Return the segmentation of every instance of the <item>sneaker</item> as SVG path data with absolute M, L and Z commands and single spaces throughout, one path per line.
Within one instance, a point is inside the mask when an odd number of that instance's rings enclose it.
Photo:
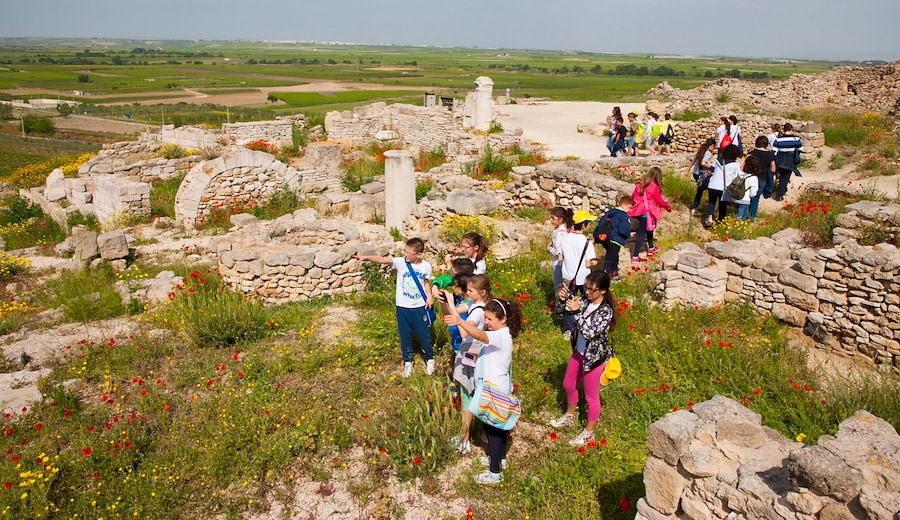
M 648 261 L 644 258 L 640 257 L 632 257 L 631 262 L 634 263 L 643 263 Z
M 648 255 L 654 255 L 660 251 L 660 247 L 658 246 L 653 246 L 655 247 L 651 247 L 648 251 Z
M 583 446 L 587 444 L 591 440 L 594 438 L 594 432 L 585 429 L 579 434 L 568 442 L 570 446 Z
M 551 420 L 549 423 L 552 427 L 556 428 L 560 428 L 566 426 L 570 426 L 574 424 L 575 419 L 573 414 L 567 413 L 556 419 Z
M 503 481 L 503 477 L 502 473 L 493 473 L 489 471 L 485 471 L 475 477 L 475 481 L 480 484 L 498 484 Z
M 403 377 L 405 378 L 409 378 L 412 374 L 413 370 L 413 363 L 411 362 L 405 362 L 404 365 Z
M 456 447 L 456 451 L 463 455 L 468 454 L 471 450 L 471 443 L 467 440 L 460 440 Z
M 570 330 L 564 330 L 562 334 L 564 339 L 568 341 L 570 341 L 572 336 L 572 331 Z
M 489 456 L 486 455 L 479 458 L 480 462 L 483 466 L 490 467 L 490 460 Z M 506 470 L 508 467 L 508 462 L 507 458 L 502 458 L 500 465 L 502 470 Z
M 692 215 L 695 216 L 702 216 L 702 212 L 698 209 L 697 210 L 696 208 L 692 210 Z
M 427 375 L 431 375 L 434 373 L 435 367 L 435 363 L 434 359 L 430 359 L 426 361 L 426 371 L 425 371 Z
M 708 227 L 713 225 L 713 218 L 710 214 L 710 216 L 708 216 L 704 222 L 704 225 Z

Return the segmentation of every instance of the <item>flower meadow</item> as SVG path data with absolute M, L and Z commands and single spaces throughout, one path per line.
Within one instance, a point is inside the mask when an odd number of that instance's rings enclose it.
M 612 340 L 624 367 L 624 375 L 602 391 L 603 411 L 594 442 L 577 449 L 567 444 L 578 428 L 554 429 L 546 424 L 565 407 L 561 381 L 570 350 L 546 306 L 553 299 L 550 273 L 540 265 L 544 250 L 488 266 L 496 295 L 516 300 L 524 309 L 525 329 L 514 344 L 513 380 L 523 404 L 523 418 L 514 432 L 504 483 L 485 489 L 470 480 L 481 469 L 476 457 L 459 457 L 445 441 L 459 429 L 459 413 L 448 386 L 452 354 L 443 331 L 437 329 L 438 375 L 401 378 L 392 286 L 334 300 L 323 299 L 263 309 L 263 321 L 245 321 L 253 302 L 243 297 L 223 303 L 228 309 L 205 308 L 228 291 L 214 270 L 191 270 L 166 304 L 135 316 L 133 334 L 84 339 L 67 346 L 41 387 L 44 400 L 0 417 L 0 518 L 163 518 L 234 517 L 266 510 L 271 500 L 289 500 L 299 482 L 319 482 L 322 497 L 339 487 L 349 489 L 365 518 L 404 517 L 406 507 L 385 489 L 389 478 L 442 498 L 446 508 L 428 512 L 436 518 L 632 518 L 635 501 L 644 495 L 642 480 L 647 426 L 667 413 L 688 408 L 717 394 L 729 395 L 762 415 L 764 423 L 791 437 L 811 444 L 859 408 L 866 408 L 897 426 L 897 384 L 888 377 L 868 388 L 849 390 L 807 369 L 803 352 L 789 347 L 786 331 L 775 321 L 734 303 L 709 309 L 661 309 L 648 299 L 648 267 L 629 272 L 625 282 L 614 285 L 620 321 Z M 213 329 L 206 341 L 188 340 L 200 325 Z M 147 276 L 136 268 L 120 275 L 125 281 Z M 336 318 L 331 312 L 352 312 L 357 319 Z M 222 331 L 236 331 L 232 337 L 214 335 Z

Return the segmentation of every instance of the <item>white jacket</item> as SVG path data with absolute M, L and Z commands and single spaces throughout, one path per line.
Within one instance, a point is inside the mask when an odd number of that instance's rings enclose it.
M 743 198 L 739 200 L 734 200 L 730 196 L 726 199 L 736 204 L 749 205 L 752 197 L 757 195 L 759 187 L 759 178 L 755 175 L 748 175 L 739 170 L 738 175 L 745 179 L 745 193 Z

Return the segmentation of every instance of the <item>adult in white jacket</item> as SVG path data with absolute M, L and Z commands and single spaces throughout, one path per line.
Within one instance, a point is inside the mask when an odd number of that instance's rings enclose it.
M 745 194 L 741 199 L 735 200 L 726 193 L 726 198 L 737 206 L 737 216 L 738 220 L 747 220 L 749 216 L 750 200 L 758 193 L 759 183 L 758 174 L 760 170 L 760 165 L 758 160 L 751 155 L 746 157 L 742 166 L 738 174 L 739 178 L 744 179 Z
M 740 170 L 740 165 L 737 161 L 741 155 L 739 148 L 735 145 L 728 145 L 721 152 L 721 159 L 717 159 L 713 165 L 713 173 L 710 179 L 708 187 L 708 199 L 707 218 L 705 224 L 708 226 L 712 225 L 714 219 L 719 221 L 725 217 L 727 210 L 727 206 L 724 196 L 725 190 L 728 185 L 736 176 Z M 717 217 L 715 212 L 716 208 L 716 204 L 718 204 L 718 212 Z

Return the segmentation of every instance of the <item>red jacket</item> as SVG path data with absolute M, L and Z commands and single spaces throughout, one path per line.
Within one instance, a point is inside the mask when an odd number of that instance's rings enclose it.
M 635 202 L 633 207 L 629 212 L 629 216 L 638 217 L 648 214 L 647 227 L 648 231 L 656 228 L 656 224 L 661 217 L 663 208 L 671 213 L 672 209 L 670 205 L 661 195 L 659 187 L 654 181 L 645 188 L 642 194 L 640 180 L 635 186 L 632 196 Z

